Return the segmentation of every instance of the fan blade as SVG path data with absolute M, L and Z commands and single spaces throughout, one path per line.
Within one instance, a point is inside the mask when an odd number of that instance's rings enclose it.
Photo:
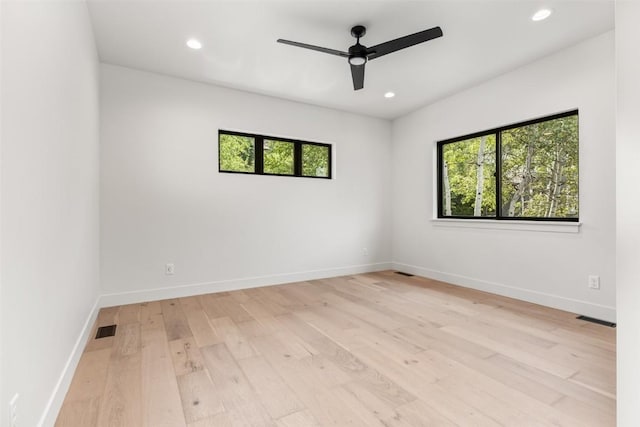
M 294 46 L 312 50 L 343 57 L 349 57 L 348 53 L 337 50 L 321 47 L 303 43 L 292 41 L 282 39 L 278 39 L 277 42 L 280 43 Z
M 351 69 L 354 90 L 358 90 L 363 88 L 364 84 L 364 78 L 365 64 L 361 65 L 350 65 Z
M 371 60 L 396 51 L 421 43 L 443 36 L 443 33 L 440 27 L 435 27 L 430 29 L 402 37 L 374 46 L 367 48 L 367 58 Z

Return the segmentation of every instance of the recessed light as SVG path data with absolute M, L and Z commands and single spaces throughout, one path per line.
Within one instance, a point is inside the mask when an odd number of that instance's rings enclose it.
M 534 21 L 541 21 L 546 19 L 551 15 L 552 11 L 549 9 L 540 9 L 530 18 Z
M 197 50 L 202 48 L 202 43 L 196 39 L 191 39 L 187 40 L 186 44 L 189 48 Z
M 395 93 L 390 91 L 388 93 L 387 91 L 384 95 L 385 98 L 391 98 L 395 97 Z

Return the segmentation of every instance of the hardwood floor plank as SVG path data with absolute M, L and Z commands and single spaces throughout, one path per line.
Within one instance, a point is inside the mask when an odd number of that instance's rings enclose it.
M 70 402 L 65 402 L 56 420 L 55 427 L 66 427 L 89 426 L 93 426 L 97 425 L 98 416 L 101 399 L 98 397 L 77 400 Z
M 86 352 L 82 355 L 55 425 L 57 427 L 73 427 L 78 425 L 95 426 L 97 422 L 100 405 L 100 401 L 104 391 L 111 354 L 111 349 L 105 349 Z
M 195 372 L 204 370 L 204 362 L 199 349 L 193 337 L 175 340 L 169 343 L 174 370 L 176 376 L 179 376 Z
M 187 427 L 233 427 L 237 426 L 233 421 L 228 414 L 223 412 L 214 416 L 187 424 Z
M 210 295 L 199 296 L 199 300 L 208 317 L 212 320 L 220 318 L 229 318 L 234 322 L 240 323 L 245 321 L 252 320 L 251 316 L 233 296 L 213 297 Z
M 564 397 L 557 402 L 553 404 L 554 408 L 575 419 L 584 426 L 591 426 L 596 427 L 600 426 L 615 425 L 616 420 L 615 417 L 610 414 L 604 413 L 586 403 L 571 397 Z
M 130 323 L 140 323 L 140 304 L 130 304 L 128 305 L 121 306 L 117 316 L 116 322 L 118 325 L 122 325 Z
M 168 340 L 172 341 L 176 339 L 187 338 L 192 336 L 192 332 L 190 328 L 186 317 L 183 311 L 180 303 L 178 299 L 173 299 L 169 300 L 165 300 L 161 301 L 162 313 L 167 333 Z
M 282 329 L 281 323 L 272 317 L 260 317 L 253 320 L 243 322 L 236 324 L 242 335 L 248 339 L 257 336 L 273 335 Z
M 184 312 L 190 329 L 198 346 L 201 347 L 221 343 L 223 340 L 215 330 L 201 306 L 199 302 L 194 296 L 190 298 L 184 298 L 180 300 Z
M 422 326 L 417 328 L 402 328 L 395 330 L 389 333 L 424 349 L 432 349 L 441 350 L 446 352 L 451 351 L 459 352 L 465 354 L 471 354 L 482 359 L 496 354 L 496 351 L 485 346 L 468 340 L 462 337 L 449 333 L 431 325 L 422 324 Z
M 144 322 L 150 319 L 154 315 L 162 314 L 162 309 L 160 301 L 153 301 L 149 302 L 145 302 L 140 304 L 140 309 L 139 316 L 140 322 Z
M 320 425 L 310 412 L 306 410 L 304 410 L 289 415 L 284 417 L 277 420 L 277 427 L 319 427 Z
M 403 404 L 415 400 L 415 396 L 410 393 L 397 384 L 386 375 L 382 373 L 383 370 L 372 368 L 350 350 L 339 345 L 328 339 L 326 339 L 321 342 L 314 342 L 315 346 L 321 353 L 324 356 L 335 365 L 353 378 L 358 380 L 364 383 L 381 398 L 394 404 Z
M 418 367 L 412 362 L 406 363 L 400 360 L 394 360 L 382 351 L 366 346 L 353 349 L 354 354 L 374 369 L 382 370 L 390 379 L 415 397 L 419 396 L 426 385 L 435 383 L 449 374 L 445 371 L 438 371 L 433 367 L 427 365 Z M 407 403 L 416 399 L 414 398 L 402 403 Z
M 486 371 L 480 371 L 458 362 L 436 351 L 429 350 L 416 356 L 440 370 L 447 370 L 453 372 L 449 377 L 439 382 L 439 385 L 449 389 L 451 394 L 456 394 L 472 406 L 483 412 L 491 408 L 486 414 L 505 425 L 522 425 L 526 419 L 537 417 L 544 423 L 551 424 L 571 425 L 576 423 L 576 419 L 556 410 L 553 406 L 546 405 L 533 397 L 518 390 L 510 387 L 488 375 Z
M 252 357 L 258 355 L 256 351 L 252 346 L 247 338 L 242 333 L 233 321 L 233 320 L 227 317 L 221 317 L 219 318 L 209 319 L 212 325 L 224 343 L 235 358 L 239 359 Z
M 257 304 L 260 306 L 262 311 L 273 316 L 284 314 L 289 312 L 288 306 L 292 305 L 294 303 L 276 291 L 268 288 L 255 288 L 250 290 L 246 290 L 245 294 L 251 298 L 247 301 L 240 303 L 245 310 L 250 311 L 246 306 L 251 306 L 255 309 Z
M 162 315 L 155 315 L 141 325 L 142 366 L 142 426 L 155 427 L 178 427 L 185 426 L 185 419 L 180 401 L 180 395 L 178 389 L 176 377 L 172 362 Z
M 603 412 L 611 415 L 615 415 L 616 405 L 615 400 L 615 396 L 607 396 L 571 381 L 563 379 L 520 362 L 511 358 L 497 354 L 487 360 L 496 364 L 501 367 L 502 371 L 515 376 L 525 378 L 529 381 L 539 384 L 554 390 L 562 395 L 568 396 L 588 403 Z M 559 400 L 559 398 L 550 403 L 552 404 Z
M 276 425 L 261 403 L 260 399 L 242 371 L 228 348 L 224 343 L 201 348 L 204 361 L 212 380 L 216 384 L 216 389 L 220 396 L 226 412 L 233 418 L 237 418 L 251 425 Z
M 100 427 L 109 427 L 113 426 L 130 427 L 140 426 L 142 422 L 141 358 L 140 343 L 140 324 L 132 323 L 118 327 L 115 337 L 103 395 L 100 406 L 98 420 L 96 425 Z
M 552 361 L 518 348 L 512 347 L 507 344 L 488 337 L 479 336 L 460 327 L 454 326 L 446 326 L 441 328 L 442 330 L 467 340 L 494 350 L 501 354 L 521 360 L 534 367 L 562 378 L 569 378 L 577 373 L 577 368 L 562 365 L 556 361 Z
M 414 401 L 401 406 L 396 409 L 396 414 L 391 417 L 386 418 L 384 421 L 385 426 L 392 427 L 410 427 L 423 425 L 428 426 L 449 427 L 453 427 L 457 425 L 443 415 L 434 407 L 421 399 Z
M 104 391 L 109 363 L 111 356 L 111 349 L 104 349 L 84 353 L 80 360 L 68 392 L 64 402 L 72 402 L 89 398 L 101 397 Z
M 187 423 L 191 423 L 211 417 L 224 411 L 221 396 L 205 369 L 180 376 L 177 379 L 183 412 Z
M 252 385 L 269 414 L 274 420 L 295 412 L 299 411 L 305 408 L 269 363 L 262 357 L 257 356 L 250 358 L 246 358 L 238 361 L 240 367 Z M 274 396 L 278 396 L 278 399 L 270 399 Z
M 571 383 L 577 384 L 583 387 L 596 392 L 604 396 L 614 399 L 616 396 L 616 385 L 615 380 L 611 377 L 611 373 L 599 371 L 594 368 L 590 369 L 582 369 L 568 379 Z
M 515 426 L 614 427 L 616 422 L 616 330 L 575 319 L 577 315 L 416 276 L 402 277 L 391 270 L 259 288 L 105 308 L 100 311 L 57 420 L 56 427 L 153 427 L 376 426 L 394 427 L 439 426 Z M 97 327 L 118 324 L 116 336 L 93 340 Z
M 376 425 L 380 424 L 384 425 L 385 420 L 397 416 L 396 408 L 405 405 L 396 405 L 386 400 L 382 399 L 365 384 L 359 381 L 352 381 L 332 390 L 340 389 L 345 392 L 338 395 L 343 397 L 341 400 L 347 404 L 350 402 L 357 401 L 359 407 L 367 412 L 366 418 L 360 415 L 365 421 L 368 417 L 371 422 Z M 349 395 L 345 397 L 345 393 Z M 375 419 L 375 422 L 370 420 Z
M 345 373 L 330 362 L 325 357 L 308 352 L 306 357 L 296 357 L 278 337 L 274 336 L 268 337 L 260 336 L 252 339 L 253 344 L 260 350 L 260 352 L 278 372 L 283 378 L 286 376 L 298 376 L 305 379 L 306 382 L 315 383 L 324 387 L 329 388 L 349 382 L 352 379 Z

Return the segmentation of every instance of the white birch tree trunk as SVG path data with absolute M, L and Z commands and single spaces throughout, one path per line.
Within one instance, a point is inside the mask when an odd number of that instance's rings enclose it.
M 529 141 L 527 149 L 527 154 L 521 182 L 519 184 L 517 189 L 511 199 L 509 205 L 508 214 L 509 218 L 515 216 L 515 208 L 516 204 L 520 199 L 524 209 L 524 202 L 523 197 L 529 185 L 531 178 L 531 165 L 533 157 L 534 151 L 534 141 Z M 536 136 L 537 138 L 537 131 Z
M 450 184 L 448 174 L 448 166 L 446 160 L 443 163 L 443 174 L 444 208 L 444 216 L 451 216 L 451 195 Z
M 556 153 L 553 165 L 551 183 L 552 181 L 549 198 L 549 204 L 546 217 L 555 217 L 559 198 L 562 191 L 562 186 L 564 185 L 563 170 L 563 165 L 564 163 L 562 159 L 563 154 L 561 148 L 556 148 Z
M 477 155 L 477 163 L 476 161 L 477 169 L 476 194 L 474 210 L 474 216 L 481 216 L 482 202 L 483 197 L 484 181 L 484 154 L 485 148 L 486 136 L 482 136 L 481 139 Z

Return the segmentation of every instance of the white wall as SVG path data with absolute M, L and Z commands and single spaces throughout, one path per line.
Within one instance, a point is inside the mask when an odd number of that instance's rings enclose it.
M 0 1 L 0 426 L 5 422 L 4 403 L 4 373 L 3 369 L 4 363 L 3 348 L 4 350 L 3 319 L 2 313 L 3 305 L 3 278 L 1 272 L 3 269 L 2 242 L 3 240 L 2 225 L 2 176 L 3 164 L 2 160 L 3 144 L 3 127 L 2 100 L 4 96 L 3 81 L 3 52 L 2 48 L 3 42 L 3 33 L 2 29 L 4 16 L 3 11 L 4 6 L 2 1 Z
M 618 359 L 618 425 L 622 427 L 640 426 L 640 371 L 637 364 L 640 359 L 640 271 L 637 264 L 640 259 L 640 194 L 638 190 L 640 179 L 640 58 L 638 52 L 640 9 L 640 1 L 617 1 L 616 7 L 617 106 L 616 175 L 617 181 L 617 259 L 618 347 L 617 351 Z
M 20 394 L 18 405 L 18 426 L 37 426 L 45 408 L 50 407 L 49 415 L 55 417 L 60 400 L 50 401 L 55 390 L 62 390 L 55 396 L 63 397 L 74 367 L 74 359 L 70 357 L 95 304 L 99 291 L 98 106 L 98 62 L 85 2 L 7 2 L 2 3 L 2 142 L 1 165 L 2 303 L 2 395 L 0 403 L 6 412 L 7 404 L 15 392 Z M 53 425 L 53 418 L 42 419 L 43 425 Z M 7 414 L 0 424 L 9 425 Z
M 395 121 L 393 125 L 393 257 L 396 268 L 447 281 L 610 320 L 615 319 L 615 196 L 614 35 L 609 32 L 426 107 Z M 430 220 L 435 217 L 435 145 L 436 141 L 568 110 L 580 108 L 580 218 L 582 225 L 579 233 L 443 227 Z M 601 275 L 601 291 L 587 289 L 588 274 Z
M 388 267 L 390 259 L 390 210 L 389 206 L 390 170 L 390 123 L 386 121 L 104 64 L 101 69 L 101 279 L 105 294 L 131 293 L 125 296 L 105 297 L 104 305 L 270 283 L 278 283 Z M 334 180 L 219 173 L 217 159 L 217 129 L 237 130 L 334 144 Z M 175 263 L 175 276 L 164 275 L 164 265 L 169 262 Z

